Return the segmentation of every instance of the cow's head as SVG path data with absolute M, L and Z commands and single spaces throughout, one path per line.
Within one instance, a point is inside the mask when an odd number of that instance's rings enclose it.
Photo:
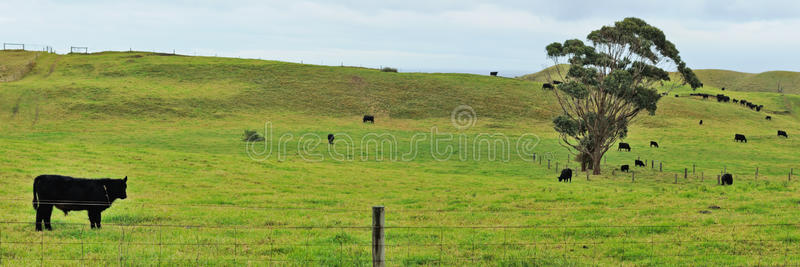
M 111 184 L 107 187 L 108 193 L 110 198 L 119 199 L 123 199 L 127 198 L 126 190 L 127 188 L 127 177 L 126 175 L 124 179 L 112 180 Z

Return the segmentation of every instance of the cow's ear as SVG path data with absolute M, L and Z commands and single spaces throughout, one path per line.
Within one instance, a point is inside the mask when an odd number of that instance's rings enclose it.
M 125 178 L 122 180 L 125 182 L 127 182 L 127 178 L 128 179 L 126 175 Z

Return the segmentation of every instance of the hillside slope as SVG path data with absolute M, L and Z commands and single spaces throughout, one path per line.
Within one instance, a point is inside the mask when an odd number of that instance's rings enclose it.
M 768 92 L 777 93 L 779 87 L 783 89 L 783 93 L 800 94 L 800 72 L 780 71 L 772 71 L 759 73 L 757 74 L 715 69 L 699 69 L 694 71 L 704 85 L 716 88 L 726 88 L 727 90 L 747 92 Z M 522 80 L 541 82 L 546 82 L 548 74 L 552 77 L 558 77 L 555 70 L 555 66 L 551 66 L 538 72 L 517 77 Z M 564 65 L 563 70 L 567 70 L 569 65 Z M 670 76 L 674 78 L 677 77 L 674 73 Z
M 549 95 L 539 93 L 540 84 L 514 79 L 465 74 L 390 73 L 364 68 L 319 66 L 272 61 L 206 57 L 191 57 L 146 53 L 109 52 L 89 55 L 61 55 L 43 54 L 37 61 L 36 67 L 21 81 L 4 84 L 0 109 L 10 109 L 21 98 L 23 106 L 30 97 L 46 98 L 52 105 L 41 111 L 58 115 L 89 114 L 96 116 L 155 116 L 172 115 L 192 117 L 229 115 L 233 113 L 264 111 L 282 111 L 331 116 L 345 116 L 371 114 L 396 118 L 412 118 L 417 119 L 449 116 L 453 108 L 452 103 L 462 103 L 484 111 L 482 116 L 498 118 L 521 117 L 545 119 L 552 115 L 553 105 Z

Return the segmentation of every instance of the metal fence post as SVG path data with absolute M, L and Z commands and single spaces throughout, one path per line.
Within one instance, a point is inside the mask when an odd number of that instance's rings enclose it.
M 375 206 L 372 208 L 373 214 L 373 221 L 372 244 L 372 263 L 373 267 L 385 267 L 384 236 L 384 225 L 385 221 L 384 214 L 384 206 Z

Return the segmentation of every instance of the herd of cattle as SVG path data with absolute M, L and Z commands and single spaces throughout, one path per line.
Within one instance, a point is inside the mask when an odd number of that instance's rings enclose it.
M 65 215 L 70 211 L 87 210 L 91 228 L 101 228 L 101 212 L 109 208 L 116 199 L 126 199 L 127 177 L 120 179 L 87 179 L 56 175 L 40 175 L 34 179 L 33 192 L 33 206 L 36 211 L 36 231 L 42 231 L 43 229 L 52 230 L 50 218 L 54 207 L 63 211 Z M 558 182 L 571 182 L 573 171 L 569 168 L 564 168 L 558 178 Z M 745 100 L 733 99 L 734 103 L 739 103 L 759 112 L 764 105 L 756 105 Z M 727 173 L 721 176 L 721 184 L 730 186 L 733 182 L 732 175 Z M 620 141 L 618 145 L 618 151 L 631 151 L 631 145 Z M 363 115 L 362 123 L 375 123 L 375 117 L 371 115 Z M 734 142 L 747 142 L 746 136 L 740 134 L 735 134 Z M 716 97 L 719 102 L 730 102 L 730 97 L 719 94 Z M 554 89 L 553 84 L 558 85 L 561 81 L 553 81 L 553 83 L 545 83 L 542 89 Z M 634 161 L 635 167 L 645 167 L 645 163 L 638 159 Z M 620 165 L 620 170 L 624 172 L 630 171 L 630 165 Z M 329 144 L 333 144 L 335 138 L 333 134 L 327 134 Z M 778 129 L 778 136 L 788 137 L 787 132 Z M 650 141 L 650 147 L 659 148 L 657 141 Z M 711 95 L 705 94 L 691 94 L 707 99 Z M 771 116 L 767 116 L 766 120 L 771 120 Z M 700 120 L 700 126 L 704 122 Z M 497 73 L 492 73 L 493 77 Z

